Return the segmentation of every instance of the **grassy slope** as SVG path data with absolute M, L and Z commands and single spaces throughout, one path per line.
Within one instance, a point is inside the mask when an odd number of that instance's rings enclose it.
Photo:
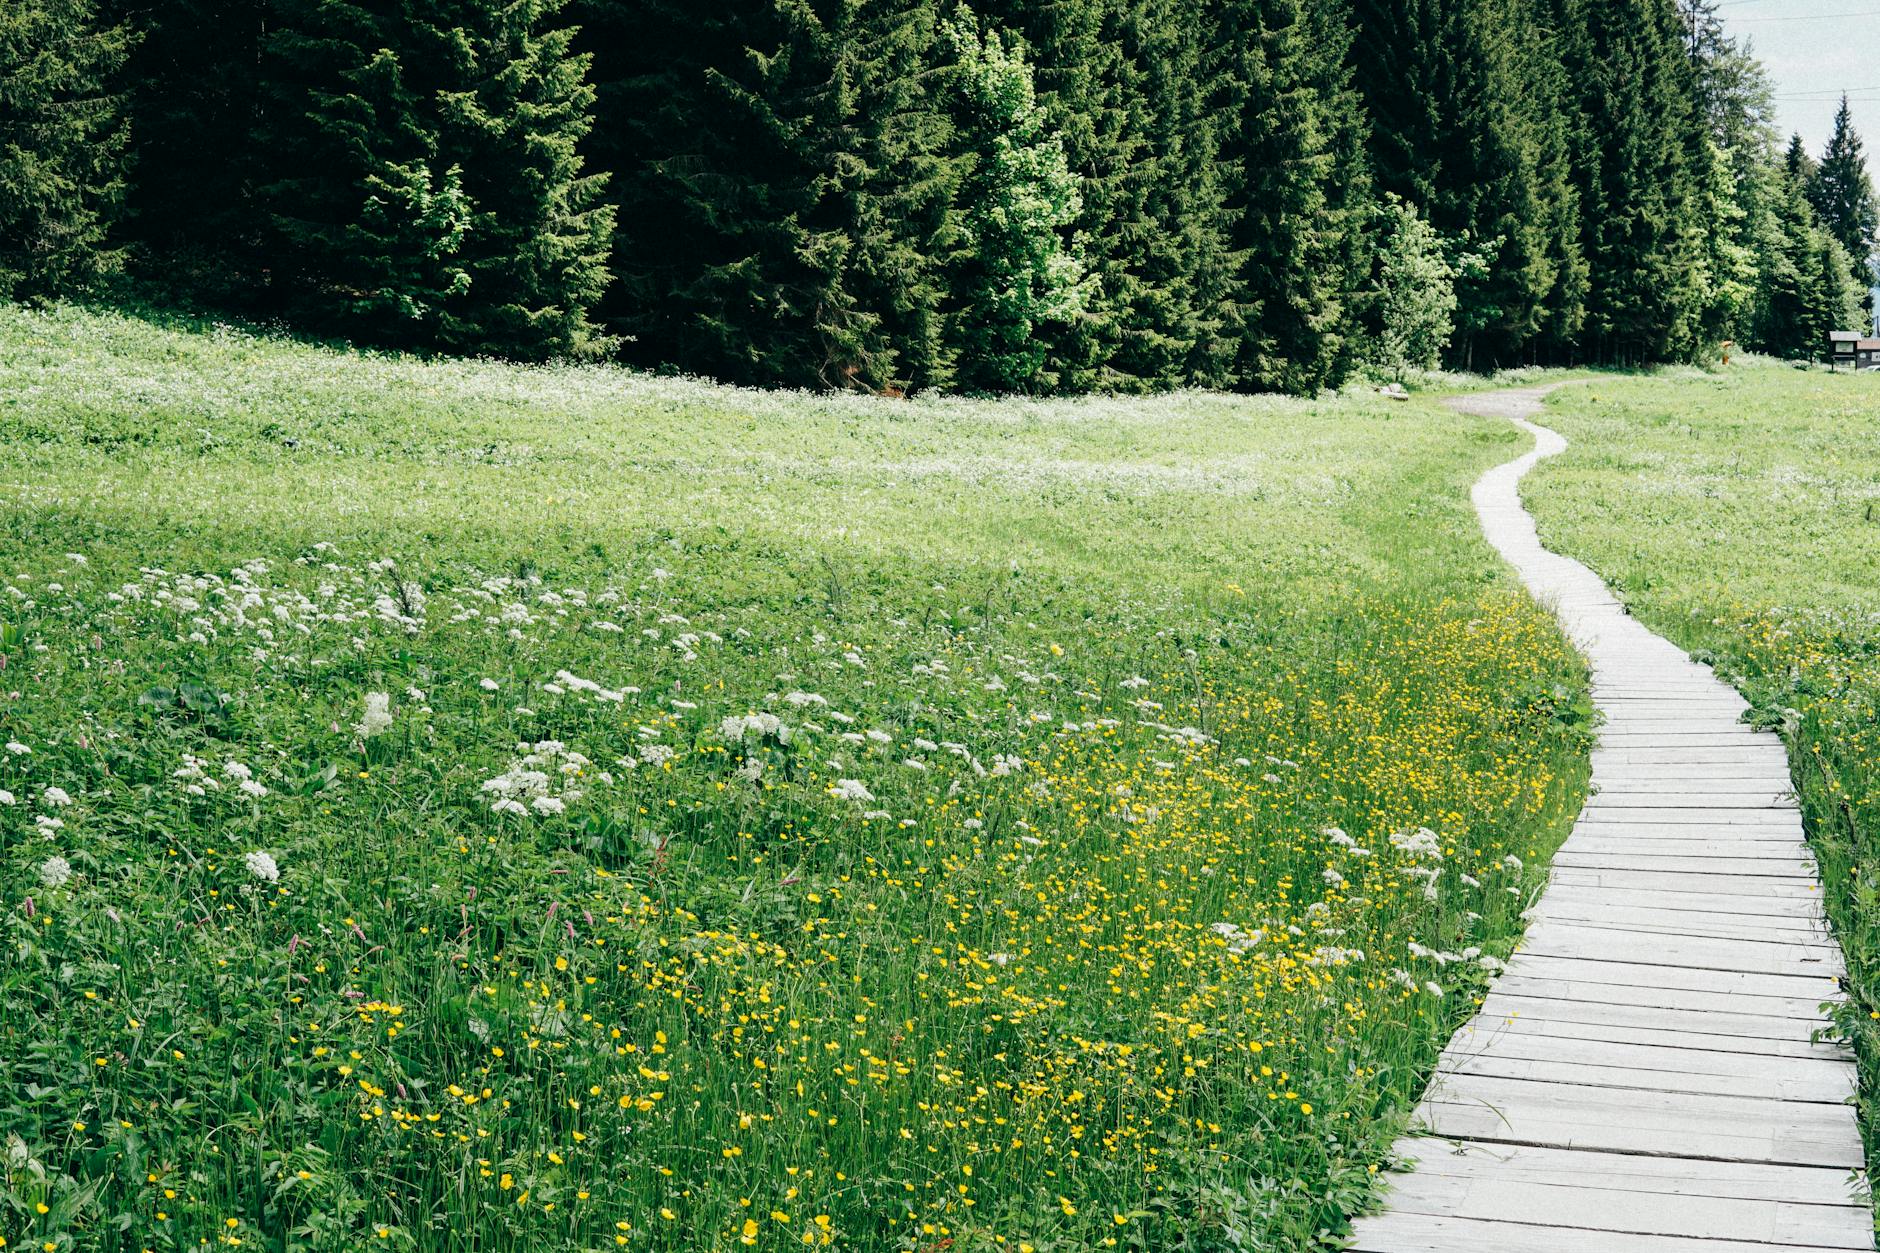
M 1576 665 L 1543 615 L 1513 592 L 1476 534 L 1465 485 L 1521 446 L 1514 432 L 1421 402 L 1234 400 L 909 403 L 754 394 L 604 370 L 414 363 L 68 311 L 0 311 L 0 627 L 8 736 L 32 752 L 0 756 L 0 931 L 0 1124 L 19 1137 L 0 1195 L 7 1247 L 174 1248 L 234 1238 L 271 1248 L 574 1249 L 822 1246 L 923 1249 L 1311 1247 L 1355 1207 L 1441 1042 L 1486 979 L 1471 950 L 1506 954 L 1533 877 L 1578 801 L 1585 747 Z M 533 751 L 565 813 L 494 813 L 484 785 Z M 359 735 L 368 693 L 390 695 L 391 729 Z M 789 738 L 724 726 L 751 712 L 776 715 Z M 245 868 L 257 850 L 279 860 L 278 885 Z
M 1854 995 L 1841 1023 L 1857 1043 L 1863 1066 L 1862 1104 L 1870 1161 L 1874 1160 L 1880 1080 L 1880 385 L 1874 378 L 1752 363 L 1722 375 L 1682 373 L 1656 379 L 1611 380 L 1558 392 L 1546 420 L 1573 442 L 1569 452 L 1538 470 L 1527 493 L 1546 540 L 1597 568 L 1646 622 L 1716 663 L 1739 683 L 1766 722 L 1786 728 L 1795 774 L 1824 877 L 1828 910 L 1847 953 Z

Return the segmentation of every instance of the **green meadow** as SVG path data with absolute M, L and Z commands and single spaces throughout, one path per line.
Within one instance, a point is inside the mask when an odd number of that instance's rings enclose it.
M 602 367 L 529 367 L 353 354 L 212 324 L 161 323 L 60 307 L 0 314 L 0 1220 L 6 1249 L 740 1250 L 747 1247 L 1031 1251 L 1335 1247 L 1347 1215 L 1365 1204 L 1436 1054 L 1497 969 L 1583 790 L 1591 721 L 1579 662 L 1478 539 L 1467 484 L 1524 445 L 1503 425 L 1357 392 L 1311 401 L 1188 394 L 1122 401 L 903 401 L 753 392 Z

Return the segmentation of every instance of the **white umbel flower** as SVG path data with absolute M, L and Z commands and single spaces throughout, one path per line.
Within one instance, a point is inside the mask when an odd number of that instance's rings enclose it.
M 277 882 L 281 876 L 277 861 L 266 851 L 251 851 L 245 855 L 244 861 L 247 868 L 254 877 L 265 882 Z
M 828 789 L 830 794 L 838 799 L 860 802 L 872 801 L 874 798 L 872 794 L 861 781 L 853 779 L 840 779 Z
M 62 856 L 55 855 L 46 859 L 39 868 L 39 873 L 42 884 L 48 888 L 57 888 L 66 883 L 72 875 L 72 869 L 68 861 Z

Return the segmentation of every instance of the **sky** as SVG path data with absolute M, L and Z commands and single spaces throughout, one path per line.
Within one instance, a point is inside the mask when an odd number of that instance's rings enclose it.
M 1772 76 L 1775 86 L 1778 127 L 1785 141 L 1790 133 L 1800 133 L 1810 151 L 1818 156 L 1829 136 L 1842 91 L 1848 93 L 1857 132 L 1861 133 L 1871 160 L 1880 150 L 1880 0 L 1724 0 L 1717 11 L 1734 35 L 1747 39 Z

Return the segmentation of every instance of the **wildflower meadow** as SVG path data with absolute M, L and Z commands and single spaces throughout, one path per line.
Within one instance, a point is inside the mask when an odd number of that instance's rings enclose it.
M 0 311 L 0 1226 L 6 1250 L 968 1250 L 974 1253 L 1329 1248 L 1365 1201 L 1438 1051 L 1500 964 L 1583 791 L 1591 721 L 1580 666 L 1543 611 L 1519 594 L 1475 532 L 1466 485 L 1523 437 L 1421 400 L 1227 398 L 989 402 L 761 394 L 601 367 L 524 367 L 335 352 L 243 331 L 58 309 Z

